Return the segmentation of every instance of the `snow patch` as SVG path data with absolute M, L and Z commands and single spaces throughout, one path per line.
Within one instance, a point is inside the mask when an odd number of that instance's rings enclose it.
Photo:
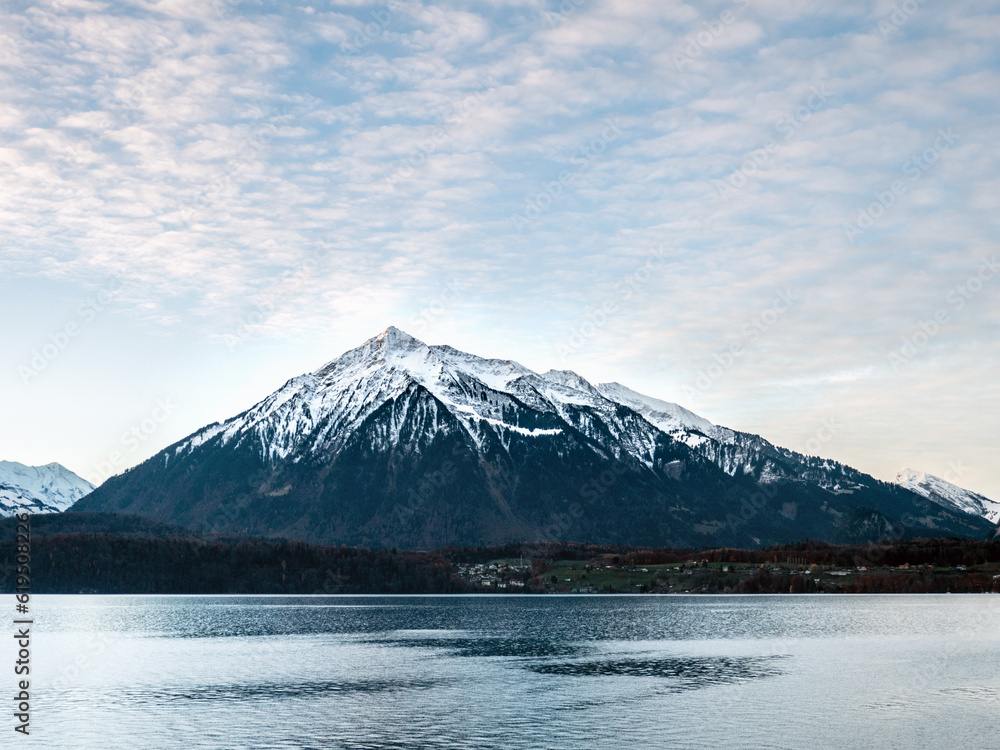
M 483 421 L 485 421 L 494 426 L 513 431 L 526 436 L 534 437 L 546 435 L 557 435 L 564 431 L 560 428 L 534 428 L 530 429 L 512 425 L 492 418 L 478 417 Z

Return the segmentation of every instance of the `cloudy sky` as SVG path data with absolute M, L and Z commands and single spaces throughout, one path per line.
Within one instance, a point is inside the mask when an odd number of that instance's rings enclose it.
M 241 411 L 294 375 L 311 370 L 392 324 L 426 341 L 517 360 L 535 370 L 572 369 L 594 382 L 615 380 L 796 450 L 833 457 L 887 480 L 909 465 L 1000 499 L 1000 152 L 1000 2 L 561 0 L 275 4 L 236 0 L 95 1 L 7 2 L 0 24 L 0 347 L 0 458 L 35 464 L 58 461 L 93 481 L 126 468 L 203 425 Z

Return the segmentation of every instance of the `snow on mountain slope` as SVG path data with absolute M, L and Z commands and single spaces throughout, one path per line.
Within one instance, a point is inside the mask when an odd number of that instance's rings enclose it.
M 24 510 L 33 513 L 54 513 L 64 511 L 94 489 L 94 485 L 57 463 L 34 467 L 15 462 L 0 461 L 0 517 L 10 517 Z
M 896 483 L 946 508 L 961 511 L 984 518 L 994 523 L 1000 523 L 1000 503 L 968 490 L 964 489 L 933 475 L 904 468 L 896 475 Z
M 594 386 L 574 372 L 557 369 L 538 374 L 514 361 L 478 357 L 444 345 L 430 346 L 395 328 L 391 327 L 312 373 L 296 377 L 249 410 L 221 424 L 211 424 L 175 446 L 173 455 L 180 456 L 215 438 L 222 444 L 251 442 L 260 455 L 271 461 L 289 458 L 296 463 L 308 455 L 336 454 L 364 420 L 386 403 L 401 398 L 410 388 L 421 387 L 431 394 L 480 447 L 494 438 L 507 450 L 512 432 L 540 439 L 559 435 L 572 428 L 588 438 L 594 451 L 619 458 L 624 451 L 652 469 L 658 436 L 665 434 L 722 468 L 729 476 L 748 475 L 765 484 L 786 479 L 811 482 L 832 492 L 851 492 L 865 485 L 866 477 L 839 464 L 808 457 L 775 446 L 759 436 L 720 427 L 678 405 L 640 394 L 616 382 Z M 425 434 L 410 437 L 416 450 L 428 442 L 448 417 L 435 410 Z M 398 442 L 399 433 L 391 429 L 384 435 L 385 446 Z
M 590 417 L 596 414 L 617 439 L 645 463 L 651 461 L 656 426 L 627 425 L 618 417 L 616 404 L 577 374 L 566 371 L 551 371 L 540 375 L 513 361 L 481 358 L 446 346 L 430 346 L 392 327 L 310 374 L 299 376 L 247 411 L 223 423 L 208 426 L 174 448 L 177 456 L 219 436 L 223 443 L 251 438 L 269 459 L 285 458 L 302 450 L 332 452 L 366 418 L 386 402 L 399 397 L 416 384 L 426 389 L 458 419 L 478 445 L 482 443 L 486 429 L 501 437 L 505 430 L 541 438 L 559 434 L 563 429 L 554 425 L 541 427 L 536 424 L 538 414 L 551 416 L 586 432 Z M 519 424 L 522 418 L 532 423 Z
M 603 383 L 598 386 L 599 392 L 609 399 L 633 409 L 652 424 L 676 440 L 687 445 L 732 476 L 741 474 L 754 475 L 759 482 L 766 483 L 787 479 L 807 480 L 831 492 L 852 492 L 864 485 L 857 473 L 835 462 L 815 459 L 775 446 L 760 436 L 737 431 L 716 425 L 704 418 L 678 405 L 640 394 L 618 383 Z
M 690 444 L 703 442 L 694 433 L 698 433 L 724 443 L 734 443 L 735 433 L 731 430 L 718 426 L 678 405 L 640 394 L 616 382 L 598 384 L 597 390 L 606 398 L 629 407 L 639 413 L 662 431 Z

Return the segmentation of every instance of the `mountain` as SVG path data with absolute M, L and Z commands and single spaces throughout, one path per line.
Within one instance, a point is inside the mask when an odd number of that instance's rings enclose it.
M 896 475 L 896 483 L 948 509 L 960 511 L 984 518 L 995 524 L 1000 523 L 1000 503 L 968 490 L 964 489 L 936 476 L 904 468 Z
M 93 490 L 94 485 L 57 463 L 32 467 L 16 462 L 0 461 L 0 518 L 12 516 L 23 510 L 33 513 L 56 513 L 64 511 Z
M 781 449 L 758 436 L 719 427 L 677 405 L 644 396 L 616 383 L 593 385 L 575 373 L 558 369 L 539 374 L 511 360 L 481 358 L 446 346 L 429 346 L 393 327 L 313 372 L 295 377 L 258 404 L 228 420 L 205 427 L 102 486 L 74 506 L 73 510 L 130 513 L 196 530 L 286 537 L 308 542 L 413 549 L 542 540 L 661 546 L 751 546 L 811 538 L 833 540 L 841 527 L 881 529 L 888 523 L 902 535 L 985 536 L 989 522 L 939 505 L 896 485 L 885 483 L 838 463 Z M 857 527 L 855 509 L 878 512 L 886 521 Z

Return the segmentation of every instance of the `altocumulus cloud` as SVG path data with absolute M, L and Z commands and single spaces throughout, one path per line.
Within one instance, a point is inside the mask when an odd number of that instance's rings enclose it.
M 181 325 L 221 344 L 302 334 L 336 325 L 346 339 L 420 316 L 432 300 L 448 299 L 423 336 L 443 340 L 495 331 L 496 350 L 553 367 L 552 351 L 566 353 L 559 366 L 640 385 L 675 401 L 733 344 L 742 352 L 701 394 L 705 415 L 797 447 L 834 411 L 841 429 L 827 447 L 838 458 L 888 476 L 898 461 L 946 461 L 932 449 L 905 459 L 887 446 L 908 446 L 917 423 L 931 421 L 967 465 L 985 465 L 979 446 L 995 440 L 1000 395 L 982 374 L 996 369 L 1000 295 L 985 290 L 957 309 L 946 297 L 997 251 L 998 2 L 703 2 L 612 0 L 428 3 L 398 0 L 299 5 L 237 1 L 101 3 L 78 1 L 14 5 L 0 28 L 5 105 L 0 111 L 2 270 L 8 278 L 36 275 L 97 285 L 120 274 L 119 303 L 155 329 Z M 887 358 L 943 308 L 950 312 L 946 324 L 896 371 Z M 794 289 L 798 301 L 751 343 L 741 332 L 785 289 Z M 659 248 L 657 272 L 626 300 L 615 289 Z M 585 339 L 573 333 L 597 311 L 602 321 Z M 859 439 L 849 425 L 867 424 L 881 437 Z M 971 480 L 1000 496 L 985 468 Z M 963 427 L 941 427 L 946 409 Z M 937 392 L 934 416 L 924 405 Z

